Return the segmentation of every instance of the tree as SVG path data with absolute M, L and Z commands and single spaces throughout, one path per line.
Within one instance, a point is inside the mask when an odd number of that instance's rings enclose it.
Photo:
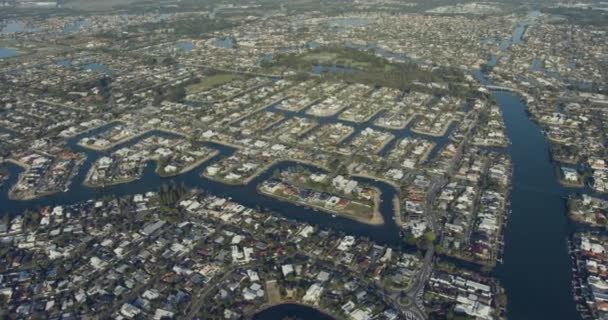
M 429 231 L 424 234 L 424 238 L 425 242 L 430 243 L 431 243 L 436 239 L 436 235 L 431 231 Z
M 405 241 L 408 245 L 412 245 L 412 246 L 417 244 L 417 240 L 415 236 L 411 233 L 407 232 L 409 233 L 406 234 Z

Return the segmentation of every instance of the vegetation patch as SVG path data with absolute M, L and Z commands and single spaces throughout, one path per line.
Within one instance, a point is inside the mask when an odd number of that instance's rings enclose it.
M 236 74 L 224 73 L 219 73 L 221 74 L 216 74 L 208 76 L 203 77 L 199 82 L 188 85 L 187 90 L 188 94 L 194 94 L 206 91 L 212 88 L 222 85 L 240 77 L 240 76 Z
M 414 88 L 418 91 L 428 91 L 434 94 L 448 93 L 459 96 L 469 94 L 469 89 L 458 84 L 464 82 L 464 75 L 460 70 L 441 68 L 430 69 L 425 68 L 414 62 L 392 62 L 377 55 L 371 51 L 361 50 L 354 48 L 339 46 L 331 46 L 314 49 L 302 54 L 290 53 L 277 56 L 273 61 L 263 63 L 263 67 L 289 70 L 298 73 L 300 79 L 305 74 L 309 74 L 316 66 L 338 66 L 329 72 L 321 72 L 320 76 L 329 80 L 338 80 L 392 88 L 403 90 L 410 90 Z

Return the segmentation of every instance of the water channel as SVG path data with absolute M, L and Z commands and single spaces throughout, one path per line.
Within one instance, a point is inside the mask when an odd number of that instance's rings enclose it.
M 233 153 L 234 149 L 219 144 L 209 143 L 211 147 L 220 151 L 219 155 L 209 160 L 193 170 L 185 174 L 170 178 L 162 178 L 155 174 L 155 163 L 148 163 L 140 179 L 130 183 L 99 188 L 89 188 L 81 185 L 85 178 L 88 171 L 96 160 L 104 154 L 110 153 L 118 149 L 135 143 L 152 135 L 168 136 L 172 135 L 159 131 L 153 131 L 102 153 L 83 148 L 77 144 L 83 136 L 94 135 L 116 124 L 110 124 L 87 133 L 70 139 L 67 146 L 72 150 L 85 153 L 87 158 L 74 179 L 71 187 L 68 191 L 55 194 L 29 201 L 17 201 L 8 199 L 8 190 L 15 183 L 22 168 L 10 163 L 3 164 L 10 171 L 10 179 L 0 187 L 0 203 L 2 203 L 2 211 L 16 213 L 29 209 L 37 209 L 47 206 L 63 205 L 108 196 L 122 196 L 155 191 L 165 182 L 184 183 L 188 186 L 208 190 L 218 196 L 229 198 L 249 207 L 261 207 L 280 214 L 287 217 L 341 230 L 347 233 L 368 237 L 382 243 L 392 245 L 399 245 L 399 235 L 398 228 L 393 220 L 393 204 L 392 200 L 396 195 L 396 191 L 391 185 L 363 178 L 357 178 L 359 181 L 373 185 L 381 190 L 383 197 L 380 209 L 386 224 L 378 226 L 371 226 L 359 223 L 346 218 L 336 217 L 287 202 L 280 201 L 269 197 L 262 196 L 257 192 L 256 187 L 261 182 L 270 178 L 275 170 L 283 170 L 293 166 L 302 164 L 287 161 L 278 163 L 257 177 L 247 185 L 241 186 L 230 186 L 204 178 L 200 174 L 208 164 Z M 310 170 L 319 170 L 309 166 Z
M 253 316 L 253 320 L 280 320 L 287 319 L 310 320 L 333 320 L 332 317 L 314 308 L 298 304 L 282 304 L 270 307 L 260 312 Z
M 504 241 L 503 264 L 499 264 L 494 272 L 500 280 L 506 291 L 508 303 L 508 319 L 525 320 L 547 319 L 580 320 L 572 292 L 571 282 L 572 278 L 571 263 L 566 243 L 571 230 L 566 211 L 566 200 L 567 190 L 561 186 L 557 180 L 550 154 L 549 144 L 538 125 L 528 117 L 522 98 L 511 92 L 491 91 L 492 95 L 496 100 L 503 114 L 506 127 L 506 133 L 511 143 L 507 148 L 507 153 L 511 156 L 514 168 L 510 201 L 512 210 L 505 233 Z M 512 34 L 511 44 L 522 42 L 524 34 L 538 13 L 533 11 L 528 17 L 530 21 L 519 24 Z M 492 84 L 481 71 L 472 74 L 483 84 Z M 496 57 L 492 57 L 490 65 L 497 63 Z M 501 44 L 501 48 L 507 49 L 509 45 Z
M 13 57 L 19 55 L 19 51 L 17 49 L 9 47 L 6 47 L 0 46 L 0 59 L 8 58 Z

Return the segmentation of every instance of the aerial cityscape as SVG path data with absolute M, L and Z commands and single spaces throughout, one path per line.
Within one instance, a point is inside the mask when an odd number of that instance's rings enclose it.
M 461 0 L 0 0 L 0 318 L 5 319 L 222 319 L 483 320 L 559 320 L 608 319 L 608 2 L 596 0 L 516 0 L 489 2 Z

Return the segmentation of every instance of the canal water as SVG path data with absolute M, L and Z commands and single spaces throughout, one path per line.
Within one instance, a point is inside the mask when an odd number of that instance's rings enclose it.
M 19 51 L 13 48 L 9 47 L 1 47 L 0 45 L 0 59 L 8 58 L 13 57 L 19 55 Z
M 176 43 L 177 48 L 186 52 L 192 51 L 194 48 L 194 43 L 190 41 L 181 41 Z
M 271 307 L 260 312 L 253 316 L 253 320 L 282 320 L 287 319 L 310 320 L 334 320 L 332 317 L 313 308 L 298 304 L 283 304 Z
M 313 65 L 311 68 L 311 72 L 315 74 L 320 74 L 328 72 L 329 73 L 351 72 L 353 72 L 357 71 L 357 70 L 351 67 L 345 66 L 335 65 L 330 65 L 316 64 L 318 65 Z
M 88 20 L 82 19 L 81 19 L 69 24 L 67 24 L 63 27 L 62 32 L 64 34 L 68 34 L 77 32 L 89 24 Z
M 283 170 L 298 165 L 307 167 L 312 170 L 320 170 L 313 167 L 294 162 L 287 161 L 278 163 L 254 179 L 248 185 L 231 186 L 204 178 L 200 174 L 207 165 L 233 153 L 235 149 L 218 144 L 209 143 L 210 147 L 219 150 L 219 154 L 188 173 L 170 178 L 162 178 L 155 174 L 155 164 L 151 162 L 147 164 L 141 178 L 130 183 L 99 188 L 89 188 L 82 185 L 87 173 L 93 164 L 99 157 L 123 147 L 134 144 L 141 140 L 153 135 L 168 137 L 174 135 L 158 131 L 151 132 L 113 148 L 105 153 L 96 152 L 79 146 L 78 142 L 82 137 L 95 135 L 117 124 L 113 123 L 96 129 L 90 132 L 71 138 L 68 142 L 68 148 L 76 152 L 82 152 L 86 154 L 87 158 L 72 181 L 73 185 L 66 191 L 29 201 L 17 201 L 8 199 L 8 191 L 15 183 L 22 168 L 10 163 L 3 164 L 10 172 L 10 179 L 0 187 L 0 193 L 1 213 L 20 213 L 27 209 L 39 209 L 45 206 L 65 205 L 97 198 L 142 194 L 149 191 L 157 191 L 160 186 L 165 183 L 183 183 L 190 187 L 207 190 L 218 196 L 232 199 L 246 206 L 265 209 L 283 216 L 342 231 L 346 233 L 367 237 L 383 244 L 395 246 L 400 246 L 399 229 L 393 219 L 394 208 L 392 199 L 396 196 L 397 192 L 393 187 L 385 183 L 363 178 L 356 178 L 358 181 L 372 185 L 380 189 L 382 196 L 380 207 L 385 223 L 379 226 L 371 226 L 338 216 L 334 217 L 329 214 L 317 211 L 262 195 L 257 192 L 256 188 L 259 183 L 270 178 L 275 170 Z
M 571 285 L 570 259 L 567 251 L 566 240 L 569 230 L 566 212 L 565 192 L 556 179 L 550 157 L 549 146 L 539 127 L 528 118 L 524 105 L 515 94 L 504 92 L 492 92 L 504 115 L 507 134 L 511 141 L 508 150 L 514 165 L 511 199 L 511 212 L 505 234 L 505 244 L 502 265 L 497 266 L 496 273 L 506 291 L 508 302 L 508 319 L 522 320 L 555 319 L 573 320 L 580 319 L 573 299 Z
M 14 21 L 7 23 L 0 31 L 0 33 L 8 34 L 11 33 L 25 33 L 36 32 L 40 29 L 27 25 L 25 22 L 21 21 Z
M 233 38 L 229 37 L 224 37 L 226 38 L 218 39 L 214 42 L 215 46 L 223 48 L 233 48 L 234 46 L 234 42 Z
M 576 310 L 571 284 L 572 277 L 571 262 L 567 249 L 567 238 L 571 230 L 568 222 L 565 199 L 567 192 L 556 179 L 553 163 L 551 161 L 549 145 L 539 126 L 529 118 L 521 98 L 514 93 L 501 91 L 491 91 L 502 112 L 506 127 L 506 133 L 512 143 L 506 148 L 513 161 L 513 187 L 511 193 L 511 212 L 505 232 L 504 242 L 503 263 L 497 266 L 495 273 L 505 288 L 508 302 L 508 319 L 521 320 L 553 319 L 574 320 L 580 319 L 580 315 Z M 501 43 L 501 49 L 506 49 L 512 44 L 522 43 L 526 29 L 534 24 L 534 19 L 540 14 L 533 10 L 525 22 L 520 23 L 514 31 L 509 44 Z M 472 74 L 483 84 L 492 84 L 482 72 L 477 71 Z M 496 65 L 497 59 L 493 56 L 489 65 Z
M 111 74 L 112 70 L 107 66 L 101 63 L 95 62 L 91 62 L 93 63 L 88 63 L 81 65 L 81 68 L 85 70 L 103 73 L 107 74 Z

